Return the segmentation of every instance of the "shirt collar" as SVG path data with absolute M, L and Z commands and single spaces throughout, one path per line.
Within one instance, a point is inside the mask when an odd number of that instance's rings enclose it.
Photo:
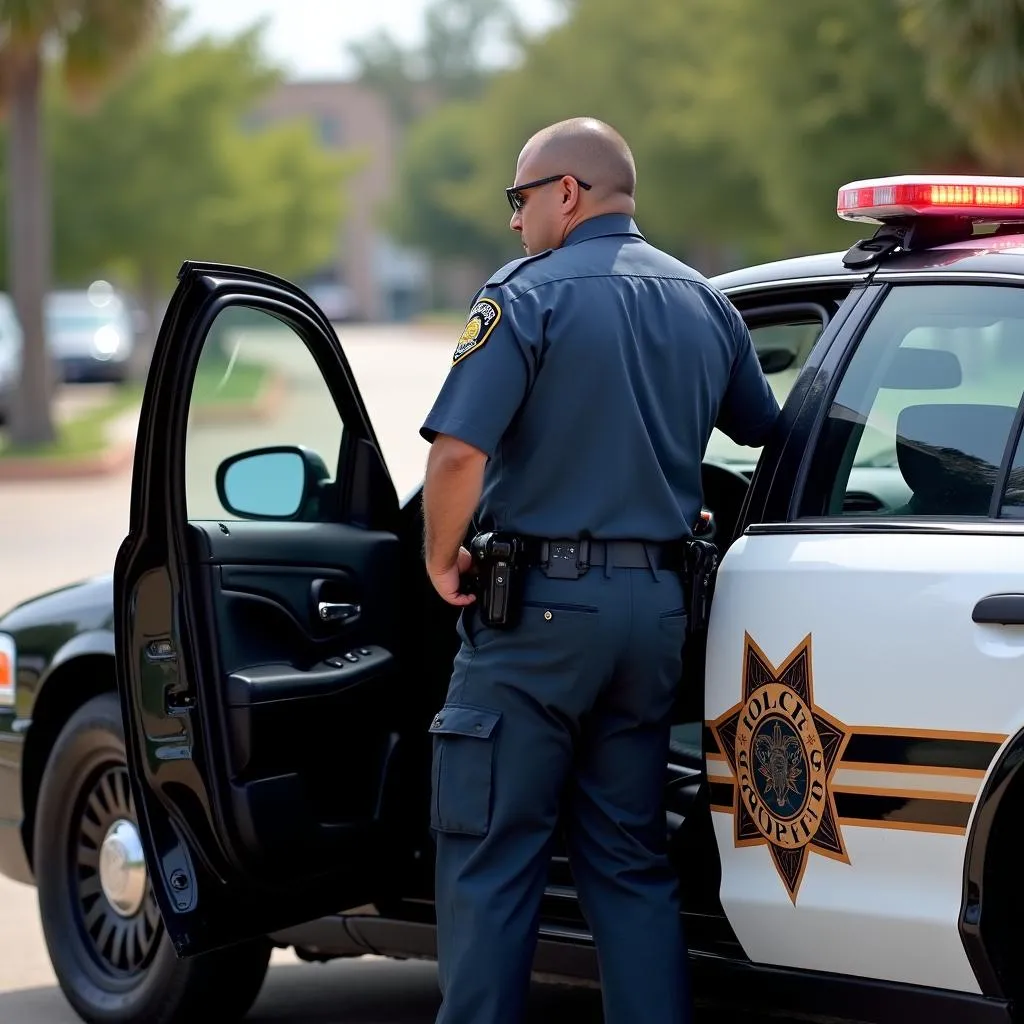
M 570 232 L 563 243 L 564 246 L 599 237 L 615 235 L 632 235 L 644 238 L 633 218 L 627 214 L 610 213 L 593 217 L 579 224 Z

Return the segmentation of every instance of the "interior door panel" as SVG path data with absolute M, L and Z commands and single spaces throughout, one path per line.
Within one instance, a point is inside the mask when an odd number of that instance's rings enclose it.
M 247 825 L 238 838 L 244 856 L 255 864 L 270 856 L 284 866 L 325 867 L 337 856 L 336 842 L 362 825 L 372 827 L 380 809 L 381 787 L 397 741 L 385 707 L 397 699 L 398 674 L 392 639 L 395 626 L 394 589 L 400 548 L 396 537 L 336 523 L 190 523 L 190 548 L 209 603 L 209 620 L 218 638 L 218 673 L 215 695 L 223 715 L 223 747 L 235 812 Z M 344 622 L 324 621 L 319 609 L 323 603 L 360 609 Z M 361 725 L 340 744 L 336 737 L 338 723 L 355 720 Z

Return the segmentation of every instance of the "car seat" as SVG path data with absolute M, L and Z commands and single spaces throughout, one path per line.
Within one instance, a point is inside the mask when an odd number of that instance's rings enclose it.
M 891 511 L 890 515 L 988 515 L 996 480 L 1016 413 L 1015 407 L 985 404 L 936 404 L 908 405 L 897 417 L 896 448 L 899 470 L 913 493 L 907 504 Z

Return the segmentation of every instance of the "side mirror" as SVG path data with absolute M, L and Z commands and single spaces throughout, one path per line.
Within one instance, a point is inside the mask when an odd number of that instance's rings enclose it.
M 781 372 L 791 367 L 796 360 L 797 352 L 786 348 L 772 347 L 757 350 L 757 354 L 762 370 L 766 375 Z
M 220 464 L 216 473 L 216 489 L 221 505 L 232 515 L 254 520 L 298 520 L 323 481 L 329 478 L 329 471 L 318 453 L 299 446 L 277 446 L 251 450 L 233 455 Z

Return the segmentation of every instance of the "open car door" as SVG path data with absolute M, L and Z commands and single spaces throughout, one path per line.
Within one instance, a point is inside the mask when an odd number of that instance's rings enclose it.
M 160 330 L 143 402 L 134 467 L 130 528 L 115 565 L 115 621 L 118 681 L 125 726 L 129 768 L 151 885 L 178 955 L 189 956 L 387 896 L 403 847 L 401 801 L 388 799 L 402 753 L 398 600 L 404 555 L 397 533 L 398 501 L 378 443 L 332 325 L 302 291 L 271 275 L 231 266 L 186 263 Z

